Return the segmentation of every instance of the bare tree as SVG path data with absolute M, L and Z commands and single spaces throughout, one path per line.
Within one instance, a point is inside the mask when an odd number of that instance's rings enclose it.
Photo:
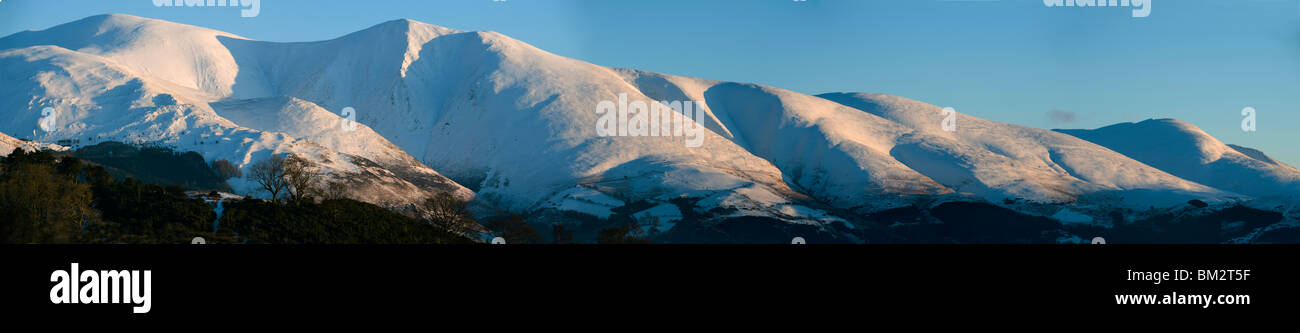
M 333 181 L 328 181 L 325 186 L 322 195 L 325 199 L 332 200 L 347 199 L 347 184 L 341 180 L 335 180 Z
M 239 168 L 234 166 L 231 162 L 225 159 L 218 159 L 211 162 L 211 166 L 218 174 L 218 175 L 224 179 L 235 178 L 242 178 L 242 173 Z
M 317 184 L 319 176 L 316 172 L 315 167 L 313 163 L 295 155 L 291 155 L 284 163 L 284 176 L 292 201 L 297 202 L 304 200 L 309 200 L 313 197 L 317 196 L 318 191 Z
M 457 199 L 445 192 L 441 192 L 434 196 L 425 200 L 422 206 L 425 218 L 431 223 L 454 233 L 462 234 L 474 230 L 478 222 L 474 220 L 472 213 L 468 210 L 467 203 Z
M 271 201 L 278 201 L 278 194 L 289 186 L 285 176 L 285 159 L 280 156 L 273 156 L 267 159 L 250 166 L 250 178 L 271 194 Z

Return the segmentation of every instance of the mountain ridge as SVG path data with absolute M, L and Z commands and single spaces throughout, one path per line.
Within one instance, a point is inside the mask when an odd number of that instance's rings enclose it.
M 1186 122 L 1172 119 L 1149 119 L 1139 122 L 1120 123 L 1091 130 L 1057 130 L 1101 145 L 1186 179 L 1212 186 L 1257 197 L 1268 196 L 1292 196 L 1300 194 L 1300 172 L 1293 167 L 1276 161 L 1259 151 L 1247 150 L 1261 158 L 1249 156 L 1238 149 L 1223 143 L 1194 125 Z M 1142 141 L 1133 139 L 1142 136 Z
M 1029 128 L 957 114 L 955 131 L 943 131 L 940 107 L 901 97 L 862 93 L 803 94 L 775 87 L 606 67 L 556 55 L 498 33 L 456 30 L 404 19 L 388 21 L 330 40 L 286 43 L 258 41 L 199 27 L 117 14 L 91 17 L 44 30 L 23 32 L 0 38 L 0 81 L 13 90 L 0 93 L 0 106 L 9 117 L 0 120 L 0 132 L 25 133 L 37 128 L 42 107 L 60 109 L 57 129 L 32 138 L 48 142 L 75 139 L 162 143 L 184 150 L 198 151 L 207 159 L 227 158 L 242 169 L 273 154 L 308 156 L 328 174 L 355 177 L 366 184 L 366 200 L 402 207 L 440 191 L 512 213 L 552 209 L 608 217 L 620 206 L 643 201 L 658 214 L 672 217 L 673 199 L 692 198 L 700 212 L 719 211 L 722 217 L 760 216 L 825 228 L 845 221 L 834 214 L 863 214 L 939 200 L 980 200 L 1049 216 L 1070 205 L 1100 219 L 1114 208 L 1181 207 L 1192 199 L 1215 204 L 1248 200 L 1255 191 L 1220 182 L 1222 188 L 1191 179 L 1175 166 L 1161 166 L 1087 138 L 1086 133 Z M 596 135 L 596 105 L 624 97 L 647 102 L 698 101 L 704 146 L 687 148 L 681 137 L 611 137 Z M 1268 165 L 1267 161 L 1227 146 L 1207 145 L 1216 153 Z M 234 180 L 234 188 L 256 194 L 254 185 Z M 339 125 L 354 120 L 357 130 L 341 130 Z

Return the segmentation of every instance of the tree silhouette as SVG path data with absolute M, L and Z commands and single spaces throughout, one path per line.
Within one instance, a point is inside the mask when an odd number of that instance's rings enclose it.
M 316 196 L 319 191 L 317 184 L 319 175 L 316 171 L 313 163 L 295 155 L 291 155 L 288 159 L 283 160 L 283 175 L 284 181 L 292 202 L 297 203 L 309 200 Z
M 265 160 L 256 163 L 250 167 L 250 178 L 257 183 L 265 190 L 271 194 L 271 201 L 277 201 L 279 193 L 287 188 L 289 185 L 285 178 L 285 159 L 280 156 L 273 156 Z

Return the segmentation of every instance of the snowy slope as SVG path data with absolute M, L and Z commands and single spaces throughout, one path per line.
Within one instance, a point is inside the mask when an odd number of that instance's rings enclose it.
M 369 181 L 391 183 L 374 187 L 383 189 L 382 194 L 354 192 L 352 196 L 375 202 L 386 201 L 404 203 L 415 202 L 434 193 L 448 192 L 463 200 L 473 199 L 472 192 L 424 165 L 363 124 L 345 122 L 343 118 L 310 102 L 291 97 L 276 97 L 255 99 L 222 101 L 210 104 L 219 116 L 258 131 L 280 133 L 327 148 L 351 160 L 352 164 L 366 170 L 346 169 L 342 177 L 354 182 L 368 178 L 376 178 Z M 405 198 L 398 201 L 392 198 Z
M 1123 123 L 1092 130 L 1056 130 L 1103 146 L 1179 177 L 1225 190 L 1259 197 L 1300 195 L 1300 171 L 1293 167 L 1276 161 L 1261 152 L 1249 148 L 1226 145 L 1192 124 L 1172 119 L 1151 119 L 1136 123 Z
M 815 97 L 775 88 L 755 85 L 713 81 L 631 70 L 619 70 L 624 79 L 657 100 L 689 100 L 704 101 L 703 109 L 709 113 L 705 125 L 729 141 L 744 148 L 751 153 L 772 162 L 782 170 L 788 181 L 820 200 L 842 208 L 865 208 L 869 210 L 887 208 L 907 203 L 907 197 L 953 193 L 953 190 L 914 170 L 890 156 L 890 152 L 901 137 L 911 134 L 914 130 L 893 122 Z
M 85 54 L 99 56 L 114 64 L 139 75 L 219 96 L 230 95 L 239 69 L 230 53 L 221 44 L 218 38 L 239 39 L 244 38 L 229 33 L 188 25 L 127 15 L 111 14 L 93 16 L 44 30 L 20 32 L 0 39 L 0 49 L 15 49 L 41 45 L 51 45 Z
M 1232 195 L 1169 174 L 1098 145 L 1056 132 L 992 121 L 961 114 L 957 114 L 955 131 L 944 131 L 942 125 L 945 115 L 940 107 L 896 96 L 862 93 L 832 93 L 818 96 L 906 125 L 921 134 L 935 137 L 918 144 L 902 145 L 892 152 L 901 161 L 947 185 L 971 190 L 978 194 L 1030 199 L 1041 198 L 1066 202 L 1095 193 L 1121 197 L 1135 205 L 1173 205 L 1192 199 L 1219 201 Z
M 272 155 L 292 154 L 309 159 L 330 180 L 344 181 L 351 197 L 393 207 L 416 203 L 437 192 L 450 192 L 463 199 L 471 198 L 473 193 L 428 168 L 363 125 L 354 131 L 336 130 L 341 118 L 308 102 L 288 98 L 245 101 L 229 99 L 236 67 L 232 61 L 220 66 L 205 66 L 229 55 L 215 38 L 233 36 L 200 28 L 121 15 L 109 15 L 90 18 L 42 31 L 20 33 L 0 40 L 0 45 L 17 47 L 0 51 L 0 82 L 7 88 L 0 93 L 0 107 L 10 111 L 0 122 L 0 131 L 34 134 L 34 139 L 45 142 L 76 139 L 78 146 L 110 141 L 164 145 L 183 151 L 197 151 L 209 160 L 227 159 L 243 169 Z M 132 62 L 136 55 L 173 53 L 184 55 L 190 63 L 158 62 Z M 53 132 L 38 128 L 45 107 L 58 111 Z M 254 183 L 233 178 L 230 185 L 243 193 L 259 193 Z M 196 72 L 177 77 L 176 66 L 193 68 Z M 38 43 L 41 37 L 78 50 Z M 212 105 L 222 106 L 237 123 L 216 112 Z M 143 43 L 139 40 L 167 40 L 159 43 Z
M 67 148 L 65 147 L 53 144 L 22 140 L 0 133 L 0 156 L 7 156 L 16 150 L 16 148 L 20 148 L 26 151 L 38 151 L 42 150 L 61 151 L 67 150 Z
M 749 200 L 751 211 L 760 212 L 807 198 L 784 182 L 780 168 L 709 131 L 705 147 L 690 149 L 681 138 L 596 137 L 594 105 L 626 92 L 632 100 L 651 100 L 610 69 L 554 55 L 493 32 L 462 32 L 407 20 L 395 20 L 330 41 L 303 43 L 274 43 L 233 40 L 226 42 L 252 82 L 245 91 L 237 87 L 236 94 L 294 96 L 329 109 L 356 108 L 357 120 L 458 182 L 477 190 L 478 197 L 502 208 L 517 211 L 553 207 L 588 207 L 580 210 L 601 217 L 609 212 L 598 207 L 578 204 L 565 196 L 569 193 L 595 190 L 614 193 L 629 201 L 656 200 L 685 192 L 701 196 L 750 187 L 779 200 Z

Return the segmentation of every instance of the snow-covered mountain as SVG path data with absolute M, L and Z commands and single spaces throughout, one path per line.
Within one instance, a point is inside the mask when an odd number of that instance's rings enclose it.
M 999 204 L 1147 207 L 1183 205 L 1193 199 L 1213 203 L 1243 200 L 1265 192 L 1203 178 L 1076 133 L 1065 134 L 959 115 L 955 131 L 943 131 L 940 107 L 899 97 L 859 93 L 812 96 L 778 88 L 605 67 L 559 56 L 497 33 L 460 31 L 408 20 L 391 21 L 332 40 L 296 43 L 262 42 L 204 28 L 124 15 L 101 15 L 39 31 L 22 32 L 0 39 L 0 115 L 0 132 L 34 133 L 37 141 L 79 140 L 83 144 L 107 140 L 158 143 L 199 152 L 209 159 L 225 158 L 244 168 L 272 154 L 292 153 L 315 160 L 329 174 L 358 181 L 365 201 L 406 204 L 434 192 L 449 191 L 482 204 L 518 213 L 552 209 L 608 217 L 619 207 L 639 202 L 636 217 L 666 222 L 661 231 L 688 214 L 670 200 L 690 198 L 701 210 L 728 216 L 762 216 L 821 228 L 842 220 L 837 214 L 860 214 L 935 200 L 983 200 Z M 688 148 L 683 137 L 600 136 L 596 105 L 622 96 L 633 101 L 700 101 L 703 146 Z M 57 130 L 46 132 L 37 127 L 44 107 L 58 109 Z M 1230 149 L 1220 153 L 1283 168 L 1253 155 Z M 1281 179 L 1265 166 L 1234 171 Z M 356 130 L 345 129 L 344 108 L 355 110 Z M 233 184 L 239 190 L 255 194 L 251 184 Z
M 832 93 L 819 96 L 907 126 L 915 130 L 917 136 L 927 136 L 915 143 L 904 143 L 891 150 L 891 155 L 941 183 L 961 191 L 969 191 L 993 199 L 1009 197 L 1067 202 L 1086 201 L 1099 195 L 1102 200 L 1117 198 L 1136 206 L 1149 205 L 1165 206 L 1182 203 L 1192 199 L 1211 199 L 1216 201 L 1231 198 L 1231 194 L 1183 179 L 1103 147 L 1062 133 L 987 120 L 956 113 L 953 131 L 943 131 L 942 124 L 946 116 L 940 107 L 896 96 L 862 93 Z
M 62 151 L 68 148 L 54 144 L 20 140 L 0 132 L 0 157 L 7 156 L 13 152 L 17 147 L 27 151 L 47 150 L 56 151 Z
M 463 199 L 473 198 L 473 193 L 428 168 L 362 124 L 345 130 L 342 118 L 311 103 L 291 98 L 238 99 L 230 97 L 239 68 L 217 38 L 240 38 L 208 29 L 124 15 L 101 15 L 39 31 L 23 32 L 0 39 L 0 81 L 7 89 L 0 93 L 0 107 L 9 112 L 0 123 L 0 132 L 33 133 L 33 140 L 44 142 L 73 141 L 82 146 L 107 141 L 156 144 L 200 153 L 208 160 L 227 159 L 243 169 L 274 154 L 294 154 L 314 162 L 329 180 L 345 181 L 350 196 L 379 204 L 398 206 L 418 202 L 435 192 L 447 191 Z M 258 193 L 257 185 L 242 179 L 231 179 L 230 184 L 240 193 Z M 41 113 L 46 108 L 54 109 L 52 132 L 39 127 L 41 120 L 51 116 Z
M 1192 124 L 1172 119 L 1151 119 L 1135 123 L 1123 123 L 1092 130 L 1056 130 L 1103 146 L 1179 177 L 1217 188 L 1256 197 L 1287 196 L 1300 195 L 1300 171 L 1289 165 L 1274 160 L 1258 150 L 1223 143 Z

